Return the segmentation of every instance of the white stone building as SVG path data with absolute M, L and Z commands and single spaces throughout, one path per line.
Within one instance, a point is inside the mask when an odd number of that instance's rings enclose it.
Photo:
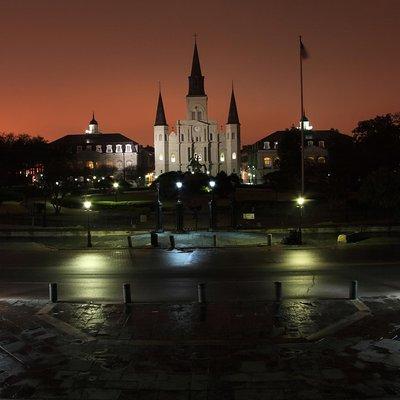
M 224 132 L 220 130 L 217 122 L 209 119 L 207 100 L 204 88 L 204 76 L 202 76 L 197 47 L 195 42 L 191 74 L 189 78 L 189 89 L 186 98 L 186 118 L 177 121 L 175 131 L 170 131 L 166 120 L 161 92 L 159 94 L 154 130 L 155 166 L 155 172 L 156 176 L 169 171 L 191 171 L 197 167 L 209 174 L 214 175 L 221 171 L 225 171 L 228 175 L 234 173 L 240 175 L 240 125 L 233 88 L 232 89 L 228 117 Z

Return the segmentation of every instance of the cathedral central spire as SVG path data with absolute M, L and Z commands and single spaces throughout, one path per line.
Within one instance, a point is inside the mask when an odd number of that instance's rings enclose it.
M 189 87 L 188 96 L 205 96 L 204 83 L 204 76 L 202 75 L 199 58 L 196 39 L 195 38 L 193 57 L 192 63 L 191 74 L 189 77 Z

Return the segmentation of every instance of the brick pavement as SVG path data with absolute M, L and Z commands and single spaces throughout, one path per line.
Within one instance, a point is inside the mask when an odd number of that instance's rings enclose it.
M 169 305 L 137 304 L 127 307 L 115 304 L 84 304 L 58 303 L 53 307 L 40 302 L 0 302 L 1 327 L 0 338 L 0 398 L 119 400 L 130 399 L 257 399 L 326 399 L 397 398 L 400 394 L 400 379 L 397 372 L 400 365 L 399 317 L 400 302 L 398 298 L 364 299 L 371 312 L 366 317 L 330 336 L 314 342 L 307 341 L 305 337 L 357 312 L 355 304 L 349 301 L 284 301 L 279 308 L 275 303 L 234 303 L 210 304 L 206 307 L 196 304 Z M 36 313 L 45 306 L 47 311 L 41 316 Z

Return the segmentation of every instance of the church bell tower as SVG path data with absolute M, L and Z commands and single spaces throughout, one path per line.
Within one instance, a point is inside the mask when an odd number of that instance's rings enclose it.
M 208 121 L 207 96 L 204 89 L 204 77 L 202 74 L 199 58 L 196 39 L 195 39 L 191 73 L 189 77 L 189 86 L 188 93 L 186 97 L 187 109 L 187 120 Z

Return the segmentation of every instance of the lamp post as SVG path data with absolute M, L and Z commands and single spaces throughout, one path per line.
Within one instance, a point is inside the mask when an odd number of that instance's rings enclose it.
M 90 226 L 90 209 L 92 204 L 91 202 L 86 200 L 85 202 L 84 200 L 83 206 L 85 210 L 87 213 L 87 247 L 92 247 L 91 237 Z
M 156 232 L 161 233 L 165 230 L 163 230 L 162 211 L 162 204 L 160 200 L 160 184 L 158 181 L 156 184 L 157 194 L 156 213 Z
M 216 226 L 216 215 L 215 202 L 215 198 L 214 189 L 216 185 L 216 181 L 212 180 L 209 182 L 209 186 L 211 190 L 211 199 L 209 202 L 209 230 L 211 231 L 215 230 Z
M 298 244 L 302 244 L 302 236 L 303 212 L 303 208 L 305 203 L 305 199 L 303 196 L 299 196 L 296 200 L 297 206 L 299 209 L 299 218 L 298 237 Z
M 181 200 L 180 193 L 180 191 L 183 185 L 181 181 L 176 182 L 176 184 L 178 190 L 178 194 L 176 206 L 176 228 L 178 233 L 182 233 L 183 231 L 183 204 Z
M 114 182 L 113 184 L 114 192 L 114 202 L 117 202 L 117 192 L 119 187 L 119 183 L 118 182 Z

